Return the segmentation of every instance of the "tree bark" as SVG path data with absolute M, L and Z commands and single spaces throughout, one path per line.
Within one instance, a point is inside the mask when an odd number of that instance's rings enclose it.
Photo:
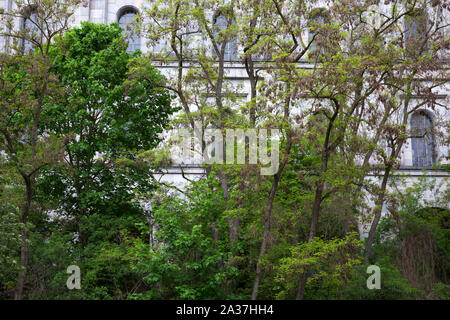
M 330 146 L 331 133 L 333 129 L 334 123 L 338 115 L 340 109 L 340 105 L 337 100 L 333 99 L 336 108 L 328 124 L 322 151 L 321 164 L 321 174 L 325 173 L 328 168 L 328 162 L 331 151 L 336 149 Z M 323 199 L 322 196 L 325 184 L 324 178 L 320 178 L 316 185 L 314 204 L 313 203 L 310 231 L 308 239 L 308 243 L 310 243 L 316 235 L 319 216 L 320 214 L 320 207 Z M 307 276 L 306 271 L 301 275 L 299 283 L 296 300 L 303 300 L 304 291 L 306 286 Z
M 365 262 L 368 262 L 370 257 L 372 245 L 373 245 L 375 235 L 379 222 L 381 218 L 382 211 L 382 207 L 384 203 L 385 196 L 388 178 L 389 178 L 392 165 L 388 165 L 385 169 L 382 182 L 380 188 L 380 194 L 379 194 L 375 205 L 374 214 L 374 219 L 372 222 L 369 232 L 368 237 L 365 244 L 365 251 L 364 258 Z
M 28 260 L 28 246 L 26 242 L 27 240 L 27 233 L 25 229 L 24 228 L 21 232 L 22 238 L 24 242 L 22 245 L 21 250 L 21 267 L 23 268 L 19 273 L 19 274 L 16 286 L 14 297 L 15 300 L 22 300 L 23 296 L 23 291 L 26 275 L 26 271 Z
M 266 208 L 264 220 L 264 231 L 257 264 L 251 300 L 256 300 L 262 272 L 262 260 L 265 254 L 266 249 L 267 245 L 269 232 L 270 228 L 271 217 L 273 202 L 276 192 L 281 175 L 282 174 L 278 173 L 274 176 L 274 180 L 269 196 L 268 204 Z
M 283 156 L 283 160 L 280 164 L 278 169 L 275 175 L 274 174 L 274 179 L 269 196 L 264 218 L 264 228 L 263 237 L 258 258 L 255 275 L 253 288 L 251 298 L 251 300 L 256 300 L 258 292 L 260 282 L 262 274 L 262 260 L 265 254 L 266 248 L 267 246 L 270 227 L 273 203 L 278 186 L 283 171 L 288 159 L 291 149 L 293 141 L 292 140 L 292 136 L 293 132 L 288 129 L 286 136 L 286 145 Z M 284 116 L 283 120 L 287 123 L 289 118 L 289 108 L 291 100 L 291 96 L 287 95 L 284 107 Z M 288 83 L 288 90 L 290 89 L 290 85 Z
M 21 267 L 22 269 L 19 273 L 14 296 L 14 300 L 22 300 L 23 296 L 23 290 L 26 277 L 26 272 L 28 261 L 28 256 L 29 254 L 27 241 L 28 235 L 26 229 L 26 225 L 27 219 L 31 205 L 33 195 L 34 175 L 30 176 L 32 177 L 22 174 L 26 184 L 26 197 L 25 202 L 21 211 L 19 218 L 20 223 L 22 223 L 22 229 L 21 233 L 23 242 L 21 248 Z
M 320 208 L 321 204 L 324 185 L 324 180 L 319 180 L 316 185 L 315 197 L 312 212 L 310 231 L 308 239 L 308 243 L 310 243 L 316 235 L 317 231 L 318 221 L 320 212 Z M 307 276 L 306 271 L 301 275 L 299 283 L 296 300 L 303 300 L 304 291 L 306 286 Z

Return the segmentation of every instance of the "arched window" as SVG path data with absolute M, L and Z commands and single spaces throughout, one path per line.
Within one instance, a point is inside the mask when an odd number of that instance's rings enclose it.
M 214 23 L 214 35 L 218 42 L 219 46 L 219 50 L 222 50 L 223 46 L 225 46 L 224 55 L 224 61 L 230 61 L 237 60 L 237 41 L 235 37 L 231 38 L 227 35 L 223 33 L 229 28 L 228 21 L 225 15 L 219 13 L 219 14 L 215 16 Z
M 134 24 L 137 16 L 137 10 L 133 8 L 126 8 L 120 11 L 118 20 L 119 26 L 123 29 L 123 33 L 124 37 L 126 37 L 128 44 L 127 52 L 130 53 L 134 52 L 135 50 L 139 50 L 141 46 L 141 40 L 139 35 L 135 33 L 136 29 Z
M 412 115 L 411 122 L 412 145 L 413 167 L 429 167 L 436 163 L 435 145 L 433 133 L 432 128 L 432 121 L 428 114 L 427 115 L 423 110 Z
M 23 29 L 26 33 L 26 38 L 28 39 L 24 39 L 23 44 L 24 52 L 29 52 L 33 47 L 33 43 L 31 40 L 27 40 L 31 38 L 32 38 L 37 40 L 39 37 L 41 32 L 38 26 L 38 20 L 36 8 L 32 7 L 28 7 L 24 15 L 23 25 Z
M 427 25 L 428 16 L 425 10 L 418 9 L 412 13 L 405 16 L 405 47 L 407 56 L 411 56 L 415 55 L 414 52 L 421 54 L 428 50 L 428 42 L 426 41 Z
M 426 38 L 422 38 L 426 35 L 427 29 L 427 16 L 426 11 L 421 9 L 417 9 L 412 13 L 405 16 L 404 24 L 405 32 L 405 44 L 406 50 L 407 55 L 411 55 L 414 50 L 427 50 L 427 43 L 421 43 Z

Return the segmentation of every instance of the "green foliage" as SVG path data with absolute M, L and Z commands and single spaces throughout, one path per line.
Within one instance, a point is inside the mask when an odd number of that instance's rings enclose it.
M 439 192 L 439 186 L 429 179 L 424 178 L 404 191 L 397 206 L 391 210 L 392 215 L 384 217 L 381 221 L 377 233 L 376 244 L 374 248 L 374 259 L 391 259 L 393 265 L 400 270 L 403 276 L 408 279 L 410 284 L 422 292 L 422 296 L 431 299 L 445 299 L 444 288 L 448 287 L 448 281 L 450 274 L 449 264 L 450 260 L 450 234 L 449 225 L 450 211 L 444 207 L 432 207 L 426 206 L 427 202 L 423 200 L 425 191 L 435 191 L 435 196 L 432 204 L 439 205 L 445 202 L 448 195 L 444 192 Z
M 126 47 L 121 34 L 122 30 L 115 23 L 107 26 L 83 23 L 82 27 L 72 29 L 57 41 L 57 45 L 51 52 L 54 62 L 54 72 L 61 74 L 61 80 L 67 89 L 64 101 L 47 111 L 52 120 L 48 125 L 48 129 L 66 137 L 66 165 L 51 169 L 42 178 L 41 184 L 44 194 L 62 198 L 61 204 L 69 211 L 76 205 L 78 212 L 86 212 L 95 207 L 98 213 L 116 211 L 133 199 L 133 185 L 136 190 L 147 191 L 151 189 L 148 167 L 144 161 L 134 161 L 137 153 L 156 147 L 159 142 L 158 135 L 167 123 L 169 115 L 175 110 L 170 106 L 170 96 L 159 87 L 162 82 L 162 77 L 154 68 L 150 68 L 145 79 L 129 78 L 129 64 L 139 57 L 132 57 L 126 53 Z M 67 191 L 72 188 L 77 192 L 71 194 Z M 129 162 L 119 161 L 128 158 Z
M 442 283 L 436 283 L 430 296 L 431 296 L 432 299 L 446 300 L 450 300 L 450 285 Z
M 20 234 L 21 226 L 18 219 L 18 209 L 12 206 L 8 206 L 0 203 L 0 283 L 0 292 L 12 290 L 14 288 L 17 274 L 20 269 L 20 257 L 18 254 L 20 247 L 23 241 Z
M 131 56 L 127 53 L 121 30 L 117 24 L 105 25 L 83 23 L 81 27 L 72 29 L 58 39 L 50 52 L 53 63 L 52 73 L 59 76 L 66 91 L 62 102 L 50 104 L 45 110 L 45 115 L 50 120 L 45 123 L 47 131 L 64 138 L 65 150 L 64 163 L 46 167 L 37 178 L 36 201 L 47 207 L 36 211 L 44 214 L 35 214 L 35 227 L 47 231 L 42 236 L 34 235 L 34 240 L 30 281 L 29 298 L 74 299 L 122 299 L 130 293 L 139 281 L 137 274 L 128 267 L 128 262 L 115 253 L 124 251 L 121 233 L 124 229 L 130 234 L 138 234 L 137 224 L 146 221 L 146 213 L 136 200 L 136 192 L 151 193 L 155 188 L 150 178 L 152 165 L 151 159 L 137 157 L 157 146 L 160 141 L 159 134 L 168 123 L 168 116 L 177 109 L 171 108 L 171 96 L 161 88 L 163 78 L 155 68 L 149 68 L 145 78 L 130 76 L 130 65 L 140 59 L 138 52 Z M 82 290 L 76 291 L 64 290 L 66 277 L 65 268 L 73 263 L 80 267 L 83 279 Z M 31 283 L 32 276 L 42 277 L 41 281 L 53 289 L 49 291 L 38 290 Z M 59 213 L 50 221 L 42 210 L 55 209 Z M 46 259 L 54 254 L 61 258 L 53 260 Z
M 122 37 L 122 31 L 117 24 L 106 25 L 98 25 L 90 23 L 83 23 L 81 28 L 74 28 L 57 41 L 58 45 L 51 53 L 54 58 L 54 69 L 61 77 L 62 83 L 68 87 L 65 103 L 55 106 L 50 112 L 54 121 L 50 128 L 63 134 L 81 134 L 78 141 L 71 140 L 67 150 L 79 156 L 87 156 L 91 158 L 98 152 L 110 156 L 118 156 L 123 153 L 154 148 L 159 141 L 157 135 L 167 123 L 168 116 L 175 110 L 170 105 L 170 95 L 161 88 L 164 79 L 155 68 L 148 68 L 145 77 L 130 76 L 131 65 L 135 64 L 140 59 L 137 52 L 132 58 L 126 51 L 126 45 Z
M 279 298 L 293 298 L 296 296 L 292 292 L 297 286 L 300 276 L 308 272 L 307 289 L 305 298 L 315 299 L 326 298 L 330 298 L 336 295 L 351 277 L 351 273 L 355 265 L 359 265 L 361 262 L 360 251 L 362 243 L 357 237 L 356 233 L 350 233 L 342 239 L 323 240 L 319 238 L 315 238 L 310 242 L 291 247 L 289 256 L 280 260 L 280 264 L 276 271 L 276 281 L 281 284 L 282 289 L 277 296 Z M 324 296 L 325 291 L 329 293 L 331 289 L 331 295 Z
M 220 193 L 210 189 L 213 178 L 193 183 L 186 194 L 190 200 L 182 199 L 168 195 L 162 197 L 154 211 L 154 221 L 157 227 L 152 242 L 147 244 L 142 238 L 133 240 L 133 251 L 132 255 L 134 260 L 133 268 L 145 275 L 143 279 L 152 288 L 143 295 L 134 295 L 133 298 L 172 299 L 221 299 L 234 297 L 227 290 L 228 285 L 238 273 L 238 269 L 226 261 L 229 255 L 229 244 L 224 234 L 227 230 L 223 214 L 226 205 Z M 214 239 L 213 233 L 216 229 L 219 235 L 219 239 Z M 144 229 L 147 237 L 149 230 Z
M 372 263 L 380 268 L 381 288 L 369 290 L 367 287 L 367 279 L 370 275 L 366 272 L 368 265 L 364 264 L 355 267 L 351 276 L 351 280 L 347 284 L 342 290 L 340 294 L 340 299 L 355 300 L 397 300 L 424 299 L 424 292 L 412 286 L 405 277 L 404 278 L 401 271 L 389 257 L 385 256 Z
M 377 207 L 387 203 L 391 214 L 379 223 L 371 263 L 381 267 L 381 290 L 369 290 L 366 285 L 368 263 L 362 262 L 361 241 L 355 231 L 366 202 L 366 191 L 376 196 L 385 190 L 365 176 L 379 173 L 374 161 L 393 169 L 408 134 L 399 114 L 412 113 L 411 98 L 419 95 L 424 103 L 434 103 L 437 97 L 427 81 L 416 81 L 421 73 L 445 79 L 438 53 L 449 41 L 440 39 L 440 27 L 432 28 L 433 51 L 423 55 L 418 45 L 405 50 L 401 11 L 373 7 L 373 1 L 334 1 L 324 22 L 307 20 L 317 16 L 316 1 L 228 1 L 168 2 L 149 1 L 142 26 L 148 45 L 159 45 L 167 34 L 173 37 L 160 52 L 128 54 L 122 31 L 116 22 L 110 25 L 83 23 L 63 34 L 47 30 L 52 37 L 42 38 L 33 51 L 0 55 L 0 295 L 8 299 L 22 270 L 18 264 L 21 246 L 27 243 L 30 251 L 25 286 L 25 299 L 248 299 L 257 282 L 259 299 L 291 299 L 296 297 L 303 274 L 307 280 L 304 299 L 448 299 L 449 260 L 448 195 L 428 204 L 423 194 L 432 190 L 433 181 L 406 189 L 406 194 L 388 191 Z M 169 150 L 160 147 L 160 134 L 167 128 L 171 115 L 178 110 L 173 104 L 182 105 L 184 112 L 170 124 L 192 127 L 196 121 L 206 128 L 277 128 L 281 134 L 280 171 L 274 176 L 261 176 L 258 165 L 205 165 L 206 177 L 189 183 L 186 189 L 158 187 L 152 174 L 171 165 Z M 41 0 L 38 15 L 51 16 L 67 4 L 79 4 L 80 0 Z M 66 290 L 67 266 L 74 264 L 81 268 L 81 290 Z M 236 61 L 229 65 L 223 48 L 235 38 L 239 52 L 234 59 L 242 61 L 242 73 Z M 207 12 L 220 12 L 228 21 L 228 27 L 218 32 Z M 163 75 L 154 67 L 155 59 L 175 67 Z M 17 39 L 38 40 L 34 34 L 19 33 Z M 415 11 L 416 1 L 407 3 L 405 9 Z M 437 11 L 446 7 L 439 1 L 432 1 Z M 15 31 L 6 22 L 0 32 Z M 176 103 L 166 87 L 179 96 Z M 377 23 L 371 24 L 369 16 L 377 16 Z M 71 16 L 68 8 L 59 17 Z M 305 57 L 313 67 L 304 68 Z M 250 96 L 242 93 L 250 85 Z M 386 154 L 386 144 L 394 153 Z
M 174 110 L 170 106 L 170 96 L 159 87 L 163 79 L 154 67 L 150 69 L 146 79 L 128 78 L 129 63 L 138 58 L 127 55 L 120 28 L 115 23 L 107 26 L 83 23 L 82 27 L 72 29 L 57 41 L 57 47 L 50 52 L 54 60 L 54 72 L 60 74 L 62 83 L 66 86 L 67 90 L 63 103 L 55 105 L 48 112 L 52 119 L 47 128 L 66 137 L 67 162 L 65 167 L 60 167 L 50 172 L 44 178 L 45 185 L 55 189 L 56 195 L 61 196 L 63 184 L 67 175 L 72 179 L 65 189 L 74 188 L 77 193 L 74 198 L 69 197 L 68 208 L 74 200 L 83 212 L 97 206 L 101 212 L 110 211 L 113 203 L 118 207 L 127 203 L 133 198 L 130 186 L 139 181 L 137 189 L 146 190 L 150 187 L 148 182 L 149 172 L 145 163 L 128 162 L 125 166 L 118 160 L 123 158 L 134 160 L 136 152 L 153 148 L 160 142 L 158 135 L 167 123 L 168 117 Z M 54 181 L 48 185 L 46 177 Z

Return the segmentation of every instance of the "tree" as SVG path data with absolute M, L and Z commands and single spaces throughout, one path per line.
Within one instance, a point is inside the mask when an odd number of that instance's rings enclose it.
M 432 72 L 437 76 L 442 69 L 437 59 L 447 44 L 442 34 L 443 23 L 442 16 L 433 14 L 434 19 L 418 44 L 416 54 L 399 39 L 405 39 L 405 34 L 398 31 L 402 18 L 409 16 L 427 3 L 410 2 L 400 8 L 394 3 L 374 9 L 373 2 L 357 2 L 344 6 L 337 2 L 330 5 L 321 23 L 310 28 L 314 33 L 315 50 L 308 57 L 315 67 L 310 71 L 300 65 L 292 63 L 303 51 L 295 55 L 296 44 L 303 43 L 296 38 L 299 33 L 290 31 L 303 25 L 301 20 L 291 18 L 296 10 L 293 3 L 281 1 L 275 3 L 281 21 L 294 21 L 289 23 L 291 29 L 277 28 L 282 32 L 286 32 L 284 39 L 292 39 L 283 46 L 274 41 L 272 54 L 278 70 L 284 70 L 283 74 L 291 84 L 288 88 L 296 88 L 290 96 L 293 106 L 308 98 L 313 108 L 303 105 L 306 114 L 323 114 L 320 120 L 310 126 L 323 125 L 323 133 L 309 136 L 316 140 L 310 140 L 306 131 L 307 145 L 316 145 L 321 162 L 316 179 L 309 237 L 309 243 L 317 234 L 317 229 L 322 203 L 330 194 L 348 187 L 359 188 L 365 184 L 364 177 L 377 161 L 372 158 L 375 149 L 380 153 L 386 152 L 386 146 L 394 152 L 388 158 L 398 160 L 399 153 L 408 136 L 401 128 L 405 128 L 410 114 L 425 104 L 436 103 L 436 95 L 430 91 L 443 83 L 441 81 L 413 86 L 416 94 L 424 100 L 413 106 L 410 102 L 410 91 L 403 89 L 410 88 L 411 74 L 417 76 Z M 383 101 L 384 87 L 390 88 L 398 104 L 408 106 L 403 111 L 398 107 L 382 108 L 374 101 Z M 432 43 L 433 51 L 412 63 L 411 56 L 420 57 L 425 47 L 424 42 Z M 297 298 L 302 299 L 307 276 L 305 272 L 299 283 Z M 375 214 L 374 229 L 381 212 L 382 199 L 376 202 L 380 211 Z M 388 168 L 380 189 L 385 190 L 390 173 Z M 433 13 L 444 11 L 440 3 L 433 3 Z M 305 7 L 311 17 L 315 11 L 305 2 Z M 378 23 L 371 21 L 373 14 L 381 19 Z M 361 170 L 358 158 L 366 158 Z M 402 117 L 402 125 L 395 124 L 397 117 Z M 370 248 L 372 230 L 365 248 Z M 376 140 L 366 139 L 374 134 Z M 313 116 L 307 121 L 315 121 Z M 396 104 L 391 100 L 387 103 Z
M 160 88 L 164 80 L 155 68 L 147 68 L 144 78 L 132 72 L 133 66 L 139 63 L 139 51 L 131 55 L 126 52 L 127 45 L 118 24 L 110 25 L 83 23 L 81 27 L 73 28 L 56 40 L 55 47 L 49 52 L 54 64 L 52 71 L 60 77 L 66 91 L 63 99 L 46 110 L 46 115 L 52 120 L 47 123 L 47 130 L 58 136 L 65 137 L 63 162 L 48 168 L 39 179 L 40 199 L 52 202 L 62 223 L 60 227 L 71 233 L 77 249 L 72 258 L 80 264 L 92 279 L 85 282 L 89 288 L 94 290 L 102 273 L 116 273 L 119 289 L 107 285 L 105 294 L 113 296 L 126 286 L 131 287 L 136 275 L 129 273 L 122 260 L 109 271 L 102 254 L 104 250 L 111 250 L 121 244 L 121 233 L 124 229 L 130 232 L 136 231 L 135 223 L 146 221 L 145 211 L 136 200 L 136 192 L 149 193 L 155 189 L 151 179 L 153 162 L 145 156 L 146 151 L 156 147 L 160 141 L 159 135 L 167 124 L 169 117 L 176 109 L 171 106 L 171 97 L 165 89 Z
M 404 195 L 391 192 L 393 176 L 409 138 L 422 139 L 431 132 L 416 130 L 409 119 L 423 108 L 447 108 L 438 91 L 448 81 L 442 63 L 449 43 L 444 34 L 448 6 L 442 1 L 328 1 L 326 11 L 318 1 L 271 0 L 255 1 L 195 0 L 149 1 L 136 23 L 151 48 L 147 55 L 126 53 L 126 44 L 117 23 L 108 26 L 85 23 L 62 35 L 70 15 L 60 2 L 42 0 L 42 6 L 23 7 L 27 26 L 34 25 L 29 31 L 16 31 L 6 15 L 3 30 L 16 50 L 0 58 L 0 107 L 1 161 L 0 200 L 19 194 L 11 207 L 0 203 L 0 214 L 6 223 L 0 227 L 1 269 L 13 268 L 0 279 L 3 290 L 8 290 L 17 272 L 16 299 L 26 293 L 27 298 L 174 299 L 287 298 L 421 297 L 401 274 L 401 268 L 410 281 L 434 292 L 446 290 L 445 280 L 435 289 L 430 289 L 433 281 L 417 281 L 419 265 L 401 257 L 399 263 L 394 262 L 390 244 L 377 242 L 383 208 L 387 206 L 403 231 L 417 226 L 415 220 L 396 211 L 398 202 L 404 211 Z M 197 136 L 201 153 L 217 163 L 204 163 L 205 176 L 182 190 L 167 183 L 154 183 L 160 159 L 161 134 L 169 127 L 187 128 Z M 219 153 L 239 148 L 225 139 L 226 129 L 276 129 L 280 138 L 279 164 L 271 177 L 260 175 L 261 164 L 222 164 Z M 400 234 L 392 239 L 403 242 L 397 249 L 405 256 L 418 256 L 425 266 L 432 266 L 436 255 L 424 255 L 431 240 L 445 248 L 444 233 L 428 222 L 420 237 Z M 373 258 L 386 269 L 387 289 L 373 294 L 358 292 L 367 265 Z M 68 293 L 60 287 L 67 263 L 80 265 L 83 275 L 82 290 Z M 371 225 L 363 257 L 355 233 L 359 218 L 369 218 Z M 203 131 L 217 128 L 224 137 L 223 149 L 208 153 L 214 143 Z M 49 30 L 39 18 L 43 9 L 62 13 Z M 442 121 L 434 122 L 433 133 L 437 139 L 447 138 Z M 273 156 L 279 144 L 259 138 Z M 22 247 L 22 268 L 17 268 L 18 247 Z M 250 149 L 252 137 L 245 138 L 246 149 Z M 171 115 L 180 108 L 180 112 L 169 122 Z M 424 19 L 423 13 L 426 6 L 429 17 Z M 250 159 L 250 150 L 245 152 L 245 160 Z M 39 278 L 43 286 L 33 285 Z
M 380 140 L 384 142 L 377 148 L 370 148 L 366 154 L 364 165 L 367 166 L 371 157 L 377 157 L 382 163 L 382 177 L 379 187 L 375 189 L 376 200 L 373 210 L 374 218 L 371 225 L 365 247 L 365 260 L 369 260 L 371 250 L 387 192 L 388 181 L 393 170 L 398 166 L 403 149 L 410 139 L 422 135 L 415 131 L 411 123 L 412 116 L 424 107 L 430 108 L 439 116 L 441 107 L 445 107 L 445 101 L 440 100 L 436 89 L 442 88 L 446 84 L 443 57 L 448 50 L 449 40 L 445 36 L 443 30 L 448 26 L 442 13 L 448 10 L 443 2 L 412 1 L 405 4 L 401 10 L 393 10 L 391 14 L 385 17 L 385 22 L 398 27 L 400 21 L 403 17 L 405 24 L 404 32 L 389 31 L 389 36 L 393 39 L 391 46 L 395 47 L 396 51 L 391 58 L 393 62 L 390 76 L 383 82 L 378 95 L 378 101 L 382 106 L 383 116 L 379 116 L 373 142 Z M 435 121 L 433 132 L 427 133 L 440 140 L 445 123 L 439 121 Z M 410 19 L 417 19 L 417 31 L 410 24 Z M 426 7 L 427 11 L 424 17 Z
M 397 159 L 408 136 L 401 133 L 407 122 L 409 114 L 420 106 L 416 105 L 405 112 L 399 107 L 401 102 L 408 101 L 407 82 L 418 83 L 411 74 L 430 72 L 437 76 L 440 65 L 432 63 L 446 46 L 446 41 L 442 34 L 443 22 L 440 15 L 433 15 L 433 27 L 425 37 L 433 42 L 432 54 L 416 61 L 412 57 L 411 46 L 405 47 L 404 40 L 408 31 L 402 31 L 404 18 L 426 5 L 424 1 L 411 1 L 401 5 L 394 2 L 380 4 L 376 1 L 330 2 L 327 11 L 318 10 L 314 1 L 263 1 L 244 3 L 237 1 L 172 1 L 164 5 L 158 2 L 150 4 L 144 15 L 152 22 L 142 27 L 154 49 L 167 41 L 160 53 L 152 54 L 148 63 L 162 63 L 174 66 L 176 72 L 167 75 L 169 89 L 176 93 L 183 108 L 185 121 L 194 129 L 196 120 L 201 123 L 201 128 L 212 127 L 222 129 L 229 127 L 278 128 L 282 130 L 284 150 L 278 171 L 272 178 L 262 219 L 263 231 L 251 297 L 256 300 L 263 272 L 262 266 L 270 236 L 273 206 L 283 173 L 292 151 L 292 145 L 298 144 L 300 148 L 313 150 L 320 161 L 313 166 L 314 175 L 306 176 L 305 183 L 313 185 L 313 196 L 308 243 L 316 237 L 323 203 L 333 194 L 344 192 L 352 195 L 348 207 L 357 208 L 361 204 L 365 189 L 373 190 L 372 184 L 364 178 L 369 173 L 377 172 L 376 164 L 392 139 L 402 142 L 392 155 L 380 158 Z M 234 39 L 239 43 L 234 52 L 243 62 L 250 84 L 250 96 L 247 102 L 239 100 L 238 87 L 228 75 L 227 50 L 236 43 Z M 230 201 L 231 177 L 219 166 L 219 177 L 225 198 Z M 432 85 L 427 96 L 423 95 L 425 85 L 423 81 L 415 90 L 424 97 L 424 103 L 436 102 L 436 95 L 430 91 L 441 83 Z M 229 220 L 229 238 L 236 237 L 239 219 Z M 299 281 L 297 299 L 302 299 L 307 276 L 305 272 Z M 225 28 L 215 32 L 215 24 L 222 15 L 226 21 Z M 446 11 L 445 4 L 433 1 L 433 12 Z M 374 229 L 381 210 L 375 209 Z M 392 172 L 388 168 L 385 176 L 386 182 Z M 402 124 L 394 124 L 399 116 L 403 119 Z M 310 62 L 312 69 L 305 68 L 304 62 Z M 208 142 L 202 139 L 202 152 Z M 380 182 L 380 189 L 385 190 L 386 183 Z M 228 207 L 240 204 L 232 201 Z M 370 236 L 365 248 L 370 248 Z M 382 203 L 383 197 L 375 202 Z
M 17 1 L 15 9 L 2 15 L 2 24 L 0 29 L 3 36 L 10 40 L 11 52 L 0 54 L 0 80 L 1 92 L 0 111 L 1 115 L 0 128 L 2 138 L 0 148 L 7 154 L 9 165 L 14 167 L 20 175 L 25 189 L 20 204 L 20 213 L 19 220 L 22 225 L 21 270 L 18 277 L 15 295 L 15 299 L 22 299 L 23 289 L 26 273 L 28 254 L 27 234 L 26 225 L 35 192 L 36 175 L 46 166 L 59 161 L 61 154 L 61 148 L 62 144 L 59 138 L 46 132 L 43 126 L 48 119 L 43 115 L 48 104 L 56 101 L 60 98 L 62 91 L 58 79 L 50 72 L 51 64 L 48 55 L 54 37 L 66 30 L 68 21 L 79 1 L 74 0 L 60 1 L 43 0 L 30 3 L 26 1 Z M 14 18 L 24 18 L 32 23 L 34 27 L 29 30 L 17 30 L 14 26 Z M 24 50 L 24 43 L 31 43 L 30 50 Z

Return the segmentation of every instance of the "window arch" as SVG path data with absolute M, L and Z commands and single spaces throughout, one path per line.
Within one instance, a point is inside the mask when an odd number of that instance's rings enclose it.
M 406 15 L 404 19 L 405 41 L 405 46 L 407 51 L 407 55 L 411 55 L 414 50 L 416 51 L 421 48 L 422 44 L 423 37 L 427 32 L 427 21 L 428 17 L 426 11 L 422 9 L 416 9 L 413 13 Z M 427 50 L 427 44 L 425 42 L 423 50 Z
M 126 39 L 128 43 L 127 52 L 131 53 L 137 50 L 140 50 L 141 46 L 141 40 L 139 34 L 136 33 L 136 28 L 135 23 L 138 13 L 137 9 L 133 7 L 125 7 L 119 10 L 118 17 L 118 21 L 119 25 L 123 30 L 123 34 Z
M 231 37 L 225 37 L 226 39 L 222 36 L 221 39 L 219 37 L 219 33 L 227 30 L 229 26 L 227 17 L 223 14 L 219 12 L 215 15 L 214 20 L 214 37 L 221 41 L 218 41 L 219 45 L 219 50 L 221 50 L 225 44 L 224 57 L 224 61 L 230 61 L 237 60 L 237 40 L 235 37 L 229 38 Z
M 413 114 L 411 118 L 411 133 L 413 137 L 411 139 L 412 149 L 413 167 L 431 167 L 436 161 L 435 143 L 434 138 L 432 124 L 432 120 L 430 116 L 424 111 L 420 111 Z

